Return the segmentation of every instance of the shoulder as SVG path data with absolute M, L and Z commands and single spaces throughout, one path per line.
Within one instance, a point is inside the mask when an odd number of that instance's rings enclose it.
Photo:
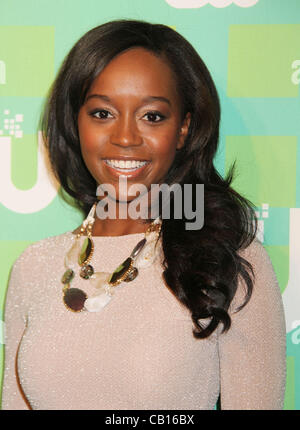
M 15 261 L 12 267 L 12 274 L 18 274 L 23 276 L 32 274 L 40 270 L 42 272 L 47 269 L 47 267 L 51 266 L 51 261 L 59 259 L 63 255 L 64 255 L 74 237 L 71 231 L 62 234 L 45 238 L 28 245 Z
M 36 291 L 41 289 L 41 287 L 46 286 L 50 279 L 52 279 L 56 267 L 61 265 L 63 268 L 64 255 L 74 237 L 71 231 L 63 234 L 42 239 L 29 245 L 25 249 L 15 261 L 11 268 L 6 297 L 6 307 L 17 306 L 23 309 L 27 306 L 28 300 Z M 58 272 L 61 273 L 63 269 Z
M 16 261 L 22 261 L 30 257 L 30 255 L 35 254 L 38 256 L 42 256 L 43 254 L 53 250 L 57 250 L 58 247 L 67 246 L 73 238 L 74 236 L 71 232 L 67 232 L 62 234 L 41 239 L 41 240 L 34 242 L 27 247 L 25 249 Z
M 260 254 L 265 254 L 266 252 L 264 247 L 262 243 L 261 243 L 256 237 L 251 243 L 250 245 L 245 248 L 244 248 L 239 251 L 240 255 L 250 257 L 254 257 L 259 255 Z
M 281 294 L 274 268 L 267 252 L 261 242 L 256 239 L 247 247 L 239 252 L 240 256 L 248 262 L 251 266 L 253 274 L 249 273 L 252 278 L 253 284 L 252 294 L 249 302 L 245 308 L 250 308 L 253 306 L 263 306 L 268 301 L 274 305 L 277 301 L 280 305 L 281 301 Z M 244 280 L 240 279 L 235 297 L 232 304 L 232 308 L 244 302 L 246 286 Z
M 253 241 L 247 248 L 240 250 L 239 255 L 251 264 L 255 277 L 262 275 L 264 273 L 268 272 L 270 275 L 275 276 L 274 267 L 273 269 L 272 263 L 268 254 L 266 250 L 262 244 L 258 239 L 254 239 Z M 276 276 L 275 279 L 276 281 Z

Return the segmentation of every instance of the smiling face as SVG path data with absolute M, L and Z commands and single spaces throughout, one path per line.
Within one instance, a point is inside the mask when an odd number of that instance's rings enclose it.
M 78 116 L 78 128 L 82 155 L 87 168 L 98 184 L 111 184 L 115 187 L 117 200 L 121 198 L 118 187 L 120 175 L 126 175 L 128 187 L 132 184 L 144 184 L 149 191 L 151 184 L 161 184 L 164 178 L 172 164 L 175 156 L 176 150 L 182 147 L 187 134 L 190 118 L 188 113 L 182 122 L 181 101 L 176 89 L 176 83 L 172 70 L 165 61 L 143 48 L 137 47 L 121 53 L 110 62 L 92 83 Z

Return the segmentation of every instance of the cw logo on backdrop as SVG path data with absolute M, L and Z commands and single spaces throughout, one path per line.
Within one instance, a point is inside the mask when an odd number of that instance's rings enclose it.
M 2 83 L 2 85 L 6 84 L 6 65 L 4 61 L 0 60 L 0 86 Z
M 13 183 L 11 177 L 11 156 L 12 136 L 0 136 L 0 183 L 5 185 L 0 187 L 0 201 L 5 207 L 14 212 L 26 214 L 37 212 L 48 206 L 57 194 L 59 186 L 53 177 L 49 173 L 48 161 L 44 149 L 41 132 L 38 133 L 37 174 L 37 179 L 35 184 L 31 189 L 25 190 L 18 189 Z M 13 127 L 9 125 L 8 128 Z M 25 174 L 27 173 L 23 168 Z
M 300 82 L 300 60 L 294 60 L 292 64 L 292 69 L 295 70 L 292 74 L 291 79 L 292 83 L 296 85 L 298 85 Z

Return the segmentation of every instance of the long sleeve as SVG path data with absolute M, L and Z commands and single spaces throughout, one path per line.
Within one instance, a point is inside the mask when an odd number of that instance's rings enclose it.
M 24 289 L 23 258 L 26 251 L 15 263 L 12 269 L 6 298 L 5 311 L 5 360 L 3 386 L 2 397 L 2 409 L 17 410 L 26 409 L 30 408 L 23 394 L 19 384 L 16 370 L 17 366 L 17 357 L 19 344 L 26 326 L 26 322 L 24 310 Z
M 251 410 L 256 409 L 272 410 L 283 409 L 286 375 L 286 338 L 285 321 L 281 294 L 271 262 L 264 248 L 259 242 L 255 241 L 244 253 L 243 257 L 251 263 L 255 274 L 255 278 L 253 292 L 249 302 L 243 309 L 235 313 L 231 312 L 232 325 L 227 333 L 219 334 L 220 390 L 221 409 Z M 237 305 L 243 302 L 244 292 L 243 286 L 239 285 L 236 296 L 231 307 L 231 311 L 235 310 Z

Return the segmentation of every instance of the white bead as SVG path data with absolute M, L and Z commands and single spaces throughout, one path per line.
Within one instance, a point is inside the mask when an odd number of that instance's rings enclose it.
M 64 260 L 66 269 L 67 268 L 72 268 L 74 271 L 74 267 L 76 269 L 78 266 L 78 256 L 80 251 L 81 245 L 81 238 L 79 239 L 74 239 L 74 242 L 69 250 L 66 255 Z
M 108 280 L 111 275 L 110 273 L 106 272 L 95 272 L 90 279 L 90 281 L 94 288 L 100 288 L 109 282 L 108 281 Z
M 158 236 L 157 232 L 154 231 L 154 232 L 149 233 L 147 236 L 147 244 L 152 242 L 153 241 L 157 241 Z
M 100 295 L 88 298 L 85 302 L 84 305 L 85 309 L 90 312 L 98 312 L 102 310 L 109 302 L 111 299 L 111 297 L 105 293 L 101 293 Z
M 141 250 L 140 254 L 139 254 L 134 262 L 135 267 L 139 268 L 137 269 L 144 268 L 150 265 L 155 261 L 156 257 L 156 240 L 153 241 L 149 243 L 147 242 L 146 246 Z

